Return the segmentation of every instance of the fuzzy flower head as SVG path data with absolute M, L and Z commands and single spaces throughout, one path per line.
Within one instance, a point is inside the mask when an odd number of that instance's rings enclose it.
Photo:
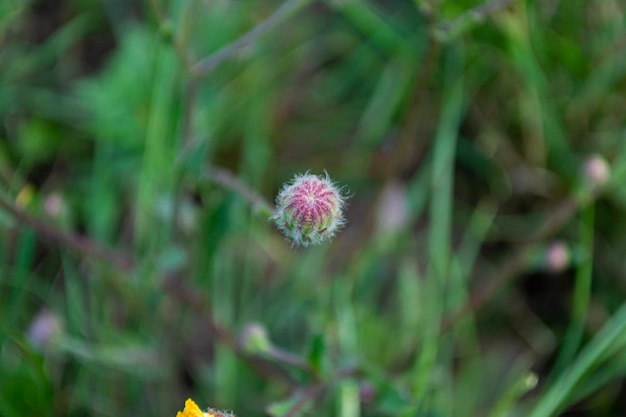
M 180 410 L 175 417 L 236 417 L 232 413 L 220 411 L 209 409 L 206 411 L 202 411 L 196 403 L 191 399 L 186 399 L 185 406 L 182 412 Z
M 276 198 L 276 209 L 274 214 L 271 218 L 277 226 L 294 246 L 305 246 L 318 244 L 332 237 L 343 224 L 344 220 L 342 211 L 345 204 L 345 197 L 341 194 L 341 190 L 335 186 L 327 174 L 323 177 L 306 173 L 302 175 L 296 175 L 294 179 L 283 187 Z

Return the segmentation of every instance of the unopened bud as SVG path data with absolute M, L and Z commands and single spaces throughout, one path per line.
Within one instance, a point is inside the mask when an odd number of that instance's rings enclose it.
M 314 244 L 318 244 L 332 237 L 343 224 L 344 220 L 342 211 L 345 204 L 345 198 L 327 175 L 323 177 L 309 174 L 297 175 L 292 182 L 284 186 L 277 196 L 275 213 L 271 218 L 287 238 L 294 246 Z
M 271 350 L 272 346 L 266 331 L 265 327 L 258 323 L 251 323 L 246 326 L 241 333 L 240 344 L 243 350 L 249 353 L 255 353 L 255 354 L 267 352 Z
M 561 272 L 567 268 L 569 264 L 570 260 L 570 252 L 566 244 L 560 241 L 551 243 L 547 250 L 546 258 L 546 262 L 549 270 L 556 273 Z
M 529 391 L 533 389 L 537 386 L 538 382 L 538 375 L 533 372 L 529 372 L 526 376 L 524 380 L 524 387 L 526 391 Z
M 385 187 L 379 200 L 377 226 L 379 233 L 384 234 L 391 235 L 406 228 L 409 217 L 407 202 L 406 187 L 396 182 L 390 182 Z
M 56 218 L 62 215 L 62 214 L 66 209 L 66 205 L 64 200 L 62 196 L 58 193 L 52 193 L 45 197 L 43 205 L 45 212 L 51 217 Z
M 367 404 L 372 403 L 375 399 L 377 395 L 377 388 L 371 383 L 366 381 L 366 382 L 361 383 L 359 389 L 359 393 L 360 399 L 362 403 Z
M 44 309 L 37 314 L 33 320 L 27 332 L 27 336 L 32 345 L 39 348 L 44 348 L 48 346 L 54 337 L 62 333 L 63 327 L 59 318 L 52 312 L 46 309 Z
M 600 187 L 606 184 L 609 179 L 610 175 L 610 167 L 607 161 L 602 157 L 598 155 L 594 155 L 587 159 L 584 166 L 585 175 L 591 186 L 596 187 Z

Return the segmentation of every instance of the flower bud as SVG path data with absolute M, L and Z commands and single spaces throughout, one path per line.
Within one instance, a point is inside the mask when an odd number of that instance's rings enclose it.
M 360 384 L 359 390 L 359 394 L 361 402 L 365 404 L 369 404 L 373 402 L 376 398 L 378 391 L 376 387 L 371 383 L 366 381 Z
M 602 157 L 598 155 L 593 155 L 586 160 L 584 168 L 585 174 L 591 186 L 596 187 L 600 187 L 606 184 L 609 179 L 610 175 L 610 168 L 608 162 Z
M 551 243 L 547 250 L 546 257 L 547 264 L 548 268 L 551 272 L 558 273 L 563 271 L 569 266 L 570 260 L 570 252 L 566 244 L 560 241 L 556 241 Z
M 524 380 L 524 388 L 528 391 L 534 389 L 537 385 L 539 381 L 538 375 L 531 371 L 526 376 Z
M 48 347 L 53 339 L 63 333 L 63 325 L 58 316 L 49 310 L 43 309 L 35 316 L 27 332 L 27 337 L 33 346 L 39 348 L 44 348 Z
M 249 353 L 259 354 L 269 352 L 272 348 L 272 344 L 269 338 L 266 330 L 264 326 L 258 323 L 250 323 L 243 330 L 240 337 L 240 345 L 243 350 Z
M 43 205 L 44 210 L 46 214 L 53 218 L 58 218 L 63 212 L 66 208 L 65 203 L 62 196 L 58 193 L 52 193 L 45 197 Z
M 297 175 L 291 183 L 285 185 L 279 193 L 276 200 L 276 209 L 274 214 L 271 218 L 276 225 L 291 242 L 293 246 L 307 246 L 311 244 L 318 244 L 332 237 L 344 222 L 342 211 L 345 201 L 339 189 L 333 184 L 328 175 L 324 177 L 308 174 Z

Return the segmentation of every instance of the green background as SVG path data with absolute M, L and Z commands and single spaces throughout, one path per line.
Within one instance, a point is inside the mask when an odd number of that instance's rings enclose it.
M 626 3 L 618 0 L 523 1 L 383 0 L 256 1 L 248 0 L 3 0 L 0 4 L 0 417 L 173 416 L 190 396 L 203 408 L 230 409 L 239 416 L 463 416 L 626 416 L 626 306 L 626 138 Z M 303 173 L 323 174 L 325 169 L 348 197 L 345 226 L 332 241 L 316 247 L 292 248 L 269 221 L 269 207 L 282 184 Z

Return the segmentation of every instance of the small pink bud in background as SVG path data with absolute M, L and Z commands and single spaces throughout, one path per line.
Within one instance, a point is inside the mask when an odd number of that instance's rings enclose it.
M 584 168 L 585 174 L 590 184 L 594 187 L 600 187 L 604 185 L 609 179 L 610 175 L 610 169 L 609 165 L 606 160 L 602 157 L 598 155 L 595 155 L 590 157 L 586 160 Z
M 291 183 L 285 185 L 278 194 L 276 201 L 276 209 L 274 214 L 271 218 L 277 226 L 294 246 L 314 244 L 318 244 L 332 237 L 343 224 L 344 220 L 342 212 L 345 200 L 340 191 L 332 182 L 328 175 L 324 177 L 308 174 L 297 175 Z
M 395 181 L 391 181 L 384 187 L 379 200 L 377 212 L 377 229 L 379 234 L 384 235 L 392 235 L 406 228 L 409 220 L 409 215 L 407 201 L 407 195 L 406 186 Z
M 564 271 L 569 265 L 570 259 L 570 252 L 568 248 L 564 243 L 560 241 L 555 242 L 551 243 L 547 250 L 546 259 L 547 265 L 549 270 L 556 273 Z
M 54 218 L 59 217 L 66 208 L 65 206 L 65 202 L 62 196 L 58 193 L 52 193 L 45 197 L 43 206 L 45 211 L 49 216 Z
M 371 403 L 375 400 L 378 393 L 376 387 L 372 383 L 368 382 L 364 382 L 360 384 L 359 393 L 360 399 L 362 403 L 367 404 Z
M 48 346 L 54 337 L 60 335 L 63 331 L 63 325 L 58 316 L 49 310 L 43 308 L 34 318 L 27 332 L 27 338 L 36 348 L 44 348 Z

